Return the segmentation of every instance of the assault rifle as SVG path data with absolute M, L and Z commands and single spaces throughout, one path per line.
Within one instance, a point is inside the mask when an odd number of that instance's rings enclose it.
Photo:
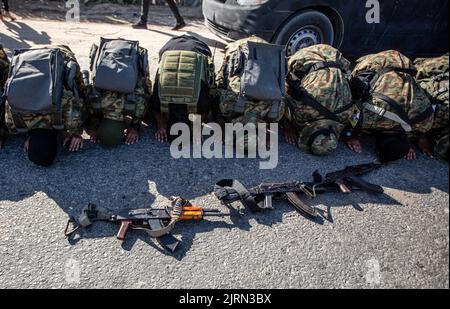
M 91 204 L 84 208 L 81 214 L 78 218 L 70 218 L 67 224 L 65 231 L 66 237 L 70 237 L 82 228 L 86 228 L 95 222 L 102 221 L 111 222 L 121 224 L 116 237 L 120 240 L 124 240 L 129 229 L 136 230 L 142 230 L 148 233 L 149 236 L 157 239 L 160 244 L 167 250 L 171 252 L 175 252 L 180 242 L 177 238 L 170 234 L 176 223 L 180 221 L 200 221 L 206 217 L 219 216 L 223 217 L 228 215 L 220 213 L 218 210 L 207 210 L 194 206 L 186 199 L 171 197 L 172 206 L 161 209 L 155 209 L 151 208 L 139 209 L 123 210 L 115 212 L 108 209 Z
M 381 164 L 371 163 L 346 167 L 345 169 L 328 174 L 324 177 L 317 171 L 313 173 L 313 182 L 304 182 L 298 181 L 282 183 L 265 183 L 250 189 L 246 189 L 238 180 L 222 180 L 215 185 L 213 191 L 216 197 L 225 204 L 229 205 L 234 202 L 239 201 L 253 212 L 269 209 L 273 209 L 273 199 L 281 199 L 285 198 L 301 213 L 307 217 L 313 219 L 317 218 L 319 214 L 316 208 L 309 206 L 300 198 L 299 194 L 303 194 L 311 198 L 315 198 L 319 194 L 330 192 L 340 192 L 348 194 L 355 190 L 362 190 L 369 193 L 380 194 L 384 192 L 382 187 L 364 181 L 360 176 L 367 174 L 381 167 Z

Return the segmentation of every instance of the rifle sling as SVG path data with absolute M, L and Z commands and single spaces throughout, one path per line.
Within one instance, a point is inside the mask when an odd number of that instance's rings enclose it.
M 216 195 L 220 200 L 225 201 L 229 200 L 229 194 L 236 193 L 239 197 L 244 206 L 250 209 L 250 211 L 255 212 L 262 211 L 255 199 L 251 194 L 247 188 L 240 182 L 236 180 L 222 180 L 216 184 L 214 191 L 215 191 Z

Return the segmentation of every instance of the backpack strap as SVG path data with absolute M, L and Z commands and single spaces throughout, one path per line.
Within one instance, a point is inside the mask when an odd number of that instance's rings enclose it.
M 391 112 L 383 108 L 367 103 L 363 104 L 364 108 L 380 116 L 395 122 L 401 125 L 405 132 L 412 132 L 412 127 L 416 125 L 430 117 L 434 114 L 433 108 L 431 106 L 421 113 L 413 118 L 410 118 L 402 107 L 396 101 L 389 97 L 379 93 L 374 93 L 373 96 L 382 100 L 388 104 L 396 113 Z
M 329 68 L 334 68 L 344 71 L 344 69 L 340 63 L 329 61 L 325 61 L 323 62 L 319 62 L 312 65 L 309 70 L 308 73 L 305 74 L 305 76 L 311 73 L 321 70 Z
M 391 67 L 387 67 L 389 68 L 385 68 L 380 71 L 375 73 L 372 79 L 369 84 L 370 84 L 370 89 L 372 90 L 380 78 L 384 75 L 391 72 L 401 73 L 410 75 L 412 77 L 416 76 L 418 70 L 409 68 Z
M 322 116 L 327 119 L 332 120 L 338 122 L 340 122 L 340 120 L 336 114 L 332 112 L 321 104 L 314 98 L 305 91 L 300 90 L 293 82 L 288 80 L 287 82 L 289 86 L 295 97 L 295 99 L 300 101 L 304 104 L 308 106 L 313 108 L 315 110 Z M 346 109 L 344 111 L 351 107 L 352 106 L 346 106 Z

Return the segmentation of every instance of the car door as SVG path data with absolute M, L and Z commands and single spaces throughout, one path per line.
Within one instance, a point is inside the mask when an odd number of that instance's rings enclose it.
M 434 55 L 448 52 L 449 46 L 449 42 L 448 38 L 449 32 L 449 25 L 448 21 L 449 15 L 449 0 L 430 0 L 426 1 L 414 0 L 395 0 L 393 8 L 387 26 L 386 33 L 380 40 L 380 47 L 384 47 L 384 49 L 396 49 L 411 57 Z

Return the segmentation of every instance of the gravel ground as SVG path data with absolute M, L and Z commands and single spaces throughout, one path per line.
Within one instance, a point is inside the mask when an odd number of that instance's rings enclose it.
M 174 255 L 168 254 L 144 234 L 134 231 L 122 245 L 114 237 L 118 227 L 100 222 L 83 232 L 80 238 L 70 243 L 63 234 L 68 215 L 77 215 L 88 202 L 115 209 L 166 205 L 170 196 L 183 196 L 204 207 L 229 211 L 208 193 L 215 182 L 223 178 L 237 178 L 250 187 L 267 180 L 308 180 L 315 169 L 327 172 L 343 168 L 347 165 L 369 162 L 375 159 L 371 145 L 362 155 L 356 156 L 342 146 L 334 156 L 320 159 L 302 153 L 294 147 L 281 142 L 279 164 L 275 170 L 260 171 L 257 160 L 216 159 L 212 160 L 171 159 L 168 145 L 161 145 L 153 139 L 153 129 L 145 127 L 140 144 L 108 150 L 87 142 L 82 153 L 72 155 L 62 152 L 54 166 L 48 169 L 39 168 L 29 163 L 20 148 L 21 138 L 11 138 L 0 156 L 0 288 L 339 288 L 449 288 L 449 224 L 448 165 L 420 156 L 416 162 L 398 162 L 371 174 L 365 179 L 383 186 L 387 192 L 381 196 L 372 196 L 361 193 L 346 196 L 334 194 L 323 196 L 309 203 L 329 212 L 332 220 L 314 222 L 301 217 L 286 202 L 277 203 L 274 211 L 222 219 L 217 218 L 199 223 L 179 223 L 173 233 L 182 240 L 182 248 Z M 9 49 L 50 43 L 69 44 L 77 54 L 82 65 L 86 67 L 89 48 L 101 36 L 121 36 L 140 40 L 142 45 L 150 49 L 151 61 L 155 65 L 158 50 L 174 33 L 166 26 L 154 26 L 148 31 L 132 31 L 125 25 L 94 24 L 84 23 L 76 25 L 52 21 L 20 20 L 18 26 L 0 27 L 0 39 Z M 223 43 L 216 44 L 212 35 L 198 23 L 193 22 L 187 30 L 205 38 L 220 51 Z M 215 59 L 220 63 L 220 52 Z

